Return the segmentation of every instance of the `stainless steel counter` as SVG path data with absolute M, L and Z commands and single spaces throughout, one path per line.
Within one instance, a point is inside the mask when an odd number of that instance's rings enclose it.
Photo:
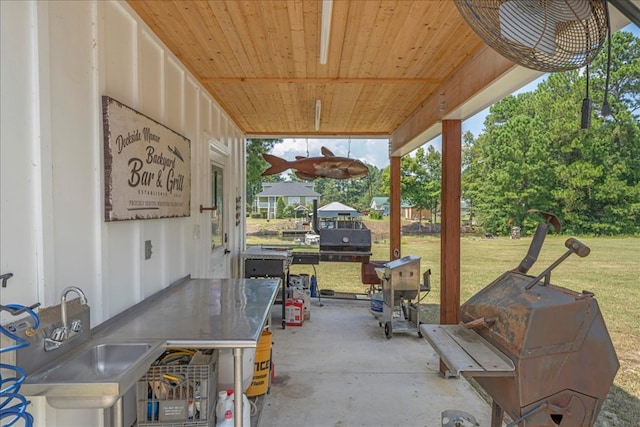
M 138 341 L 159 340 L 166 341 L 167 346 L 174 346 L 204 348 L 239 348 L 256 347 L 277 292 L 280 279 L 188 279 L 170 287 L 147 299 L 94 329 L 92 338 L 102 338 L 120 341 Z
M 93 339 L 100 339 L 104 341 L 135 342 L 158 340 L 165 341 L 167 346 L 174 346 L 200 348 L 232 348 L 234 360 L 234 387 L 236 396 L 242 396 L 242 354 L 244 348 L 255 348 L 265 326 L 280 283 L 280 279 L 186 279 L 159 292 L 95 328 L 93 332 Z M 236 427 L 242 427 L 242 399 L 235 399 L 234 422 Z

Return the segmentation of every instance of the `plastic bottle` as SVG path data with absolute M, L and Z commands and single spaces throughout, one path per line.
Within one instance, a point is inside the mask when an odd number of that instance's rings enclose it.
M 216 419 L 220 421 L 224 420 L 226 412 L 231 411 L 233 416 L 233 399 L 232 401 L 233 390 L 228 390 L 224 391 L 220 391 L 218 394 L 218 399 L 216 405 Z
M 216 427 L 232 427 L 234 426 L 234 422 L 233 413 L 231 410 L 227 410 L 225 413 L 223 418 L 217 422 Z
M 220 391 L 218 395 L 218 400 L 216 404 L 216 419 L 220 421 L 224 422 L 226 418 L 227 412 L 231 412 L 232 421 L 233 419 L 235 405 L 234 400 L 234 390 L 230 389 L 226 391 Z M 243 411 L 242 415 L 243 427 L 250 427 L 251 423 L 251 406 L 247 396 L 243 392 Z M 221 424 L 225 426 L 228 424 Z
M 313 275 L 311 276 L 310 285 L 310 297 L 317 297 L 317 280 L 315 275 Z

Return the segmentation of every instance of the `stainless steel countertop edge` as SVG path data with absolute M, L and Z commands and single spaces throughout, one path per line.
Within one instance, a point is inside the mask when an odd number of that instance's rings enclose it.
M 279 278 L 259 279 L 195 279 L 186 276 L 92 329 L 92 340 L 103 342 L 116 341 L 120 342 L 155 341 L 162 341 L 165 347 L 221 348 L 256 348 L 281 284 Z M 160 307 L 172 300 L 179 299 L 181 295 L 192 295 L 194 287 L 197 283 L 220 282 L 226 290 L 219 294 L 214 291 L 213 295 L 222 295 L 212 299 L 206 299 L 209 295 L 205 292 L 204 298 L 186 302 L 203 305 L 184 314 L 188 317 L 178 316 L 171 317 L 171 312 L 164 311 L 161 318 L 150 319 L 149 315 L 156 306 Z M 211 315 L 202 323 L 198 323 L 199 319 L 188 319 L 192 311 L 207 314 L 207 309 Z M 249 286 L 238 293 L 229 290 L 229 285 L 232 281 Z M 185 331 L 185 324 L 192 325 L 195 329 L 202 329 L 195 334 L 190 334 L 191 329 Z M 141 326 L 142 320 L 159 327 L 151 331 L 147 326 Z M 245 322 L 241 313 L 243 309 L 249 309 Z M 123 333 L 127 325 L 132 325 L 130 333 Z M 266 292 L 260 293 L 263 286 L 273 288 Z M 264 281 L 269 283 L 256 285 L 255 281 Z M 221 289 L 219 284 L 213 285 L 216 290 Z M 232 312 L 238 313 L 239 317 L 233 318 Z M 216 331 L 214 325 L 219 325 L 221 329 Z

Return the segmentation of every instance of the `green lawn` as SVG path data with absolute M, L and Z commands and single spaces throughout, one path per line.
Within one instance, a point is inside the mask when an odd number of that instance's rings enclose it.
M 640 423 L 640 238 L 620 238 L 586 237 L 579 239 L 591 248 L 591 254 L 583 259 L 573 254 L 556 268 L 551 275 L 551 283 L 578 291 L 587 290 L 594 292 L 604 317 L 621 365 L 612 390 L 598 421 L 598 426 L 622 426 L 637 427 Z M 463 302 L 507 270 L 515 268 L 526 254 L 531 238 L 512 240 L 507 238 L 485 239 L 477 237 L 464 237 L 461 241 L 461 301 Z M 432 274 L 432 292 L 422 301 L 430 307 L 434 323 L 438 318 L 440 275 L 440 241 L 438 237 L 404 236 L 402 240 L 402 254 L 421 256 L 421 273 L 430 267 Z M 316 269 L 319 288 L 345 292 L 364 293 L 368 286 L 362 285 L 360 277 L 360 264 L 350 263 L 321 263 Z M 564 243 L 568 236 L 549 235 L 536 263 L 528 274 L 536 275 L 566 251 Z M 388 241 L 377 239 L 372 248 L 373 255 L 372 260 L 388 260 Z M 248 244 L 267 243 L 289 243 L 276 239 L 260 239 L 249 235 Z M 293 266 L 290 272 L 314 274 L 311 266 Z M 302 250 L 312 250 L 303 245 Z

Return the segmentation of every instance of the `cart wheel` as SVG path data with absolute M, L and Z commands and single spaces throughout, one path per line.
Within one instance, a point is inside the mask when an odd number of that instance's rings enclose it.
M 421 332 L 422 331 L 418 331 L 418 333 L 417 333 L 419 338 L 423 338 L 423 336 Z
M 377 322 L 379 323 L 379 327 L 382 327 L 383 326 L 381 321 Z
M 384 328 L 385 335 L 387 339 L 390 339 L 392 336 L 392 327 L 391 322 L 386 322 Z

